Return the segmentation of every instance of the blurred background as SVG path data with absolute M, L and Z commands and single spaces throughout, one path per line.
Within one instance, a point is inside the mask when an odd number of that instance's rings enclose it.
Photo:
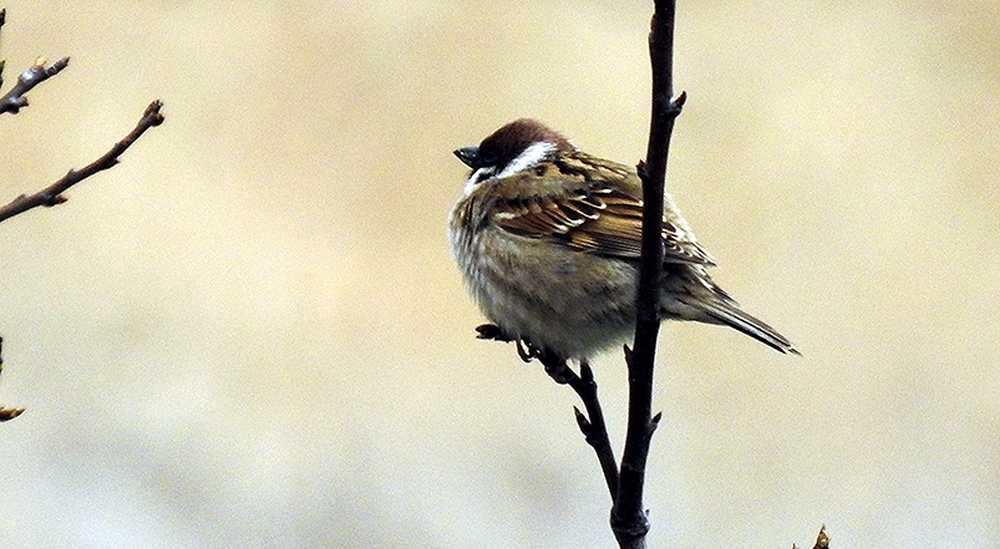
M 5 341 L 0 406 L 28 408 L 22 417 L 0 426 L 0 546 L 7 548 L 206 547 L 611 547 L 609 503 L 595 457 L 574 426 L 575 394 L 517 358 L 513 346 L 475 340 L 473 328 L 483 321 L 451 260 L 444 226 L 467 172 L 450 153 L 520 116 L 534 116 L 562 131 L 588 152 L 634 164 L 643 155 L 648 124 L 647 2 L 249 1 L 8 1 L 2 45 L 8 85 L 38 57 L 73 56 L 68 70 L 30 92 L 31 107 L 0 119 L 0 202 L 40 188 L 100 155 L 131 129 L 150 100 L 164 99 L 166 123 L 144 135 L 115 168 L 72 188 L 64 205 L 29 212 L 0 224 L 0 333 Z M 702 241 L 723 266 L 713 274 L 745 307 L 793 338 L 805 357 L 782 356 L 730 329 L 668 323 L 661 335 L 654 407 L 665 414 L 651 451 L 647 491 L 652 547 L 810 547 L 824 522 L 836 547 L 988 547 L 1000 533 L 1000 192 L 1000 5 L 995 2 L 791 2 L 718 0 L 679 3 L 675 85 L 690 95 L 674 135 L 668 186 Z M 617 454 L 624 434 L 626 378 L 621 356 L 611 352 L 594 363 Z

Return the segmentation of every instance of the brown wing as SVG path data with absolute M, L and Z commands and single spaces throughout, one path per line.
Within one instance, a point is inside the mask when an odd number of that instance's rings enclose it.
M 587 172 L 568 170 L 567 166 L 552 165 L 562 169 L 560 173 L 526 174 L 522 177 L 542 178 L 544 181 L 532 181 L 534 190 L 553 190 L 547 195 L 516 193 L 521 196 L 504 199 L 498 205 L 492 221 L 499 227 L 511 233 L 530 238 L 546 238 L 581 251 L 626 259 L 638 259 L 640 255 L 642 212 L 642 200 L 606 184 L 607 177 L 621 177 L 625 174 L 587 165 Z M 709 254 L 697 243 L 689 232 L 664 219 L 662 236 L 665 247 L 665 261 L 710 265 L 715 265 Z M 565 184 L 567 180 L 580 184 L 578 188 L 567 193 Z

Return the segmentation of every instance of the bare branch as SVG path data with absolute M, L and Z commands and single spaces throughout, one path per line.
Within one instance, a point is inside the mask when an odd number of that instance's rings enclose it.
M 574 407 L 577 423 L 587 442 L 594 450 L 602 469 L 612 502 L 618 493 L 619 478 L 618 467 L 610 441 L 597 391 L 597 385 L 591 368 L 586 362 L 582 362 L 578 376 L 565 361 L 551 353 L 538 353 L 539 359 L 545 367 L 546 371 L 557 383 L 568 384 L 577 394 L 585 406 L 587 416 Z
M 644 548 L 649 525 L 643 502 L 644 477 L 651 437 L 658 420 L 651 417 L 653 376 L 656 345 L 660 322 L 658 313 L 659 295 L 664 253 L 660 236 L 664 203 L 665 179 L 670 140 L 675 120 L 680 113 L 685 95 L 673 98 L 672 67 L 675 9 L 675 0 L 655 0 L 649 42 L 652 77 L 652 102 L 649 138 L 646 159 L 636 167 L 643 184 L 644 203 L 640 275 L 637 303 L 636 333 L 632 352 L 628 353 L 629 387 L 629 405 L 627 435 L 621 466 L 619 488 L 611 515 L 611 525 L 621 548 Z
M 163 122 L 164 118 L 160 111 L 162 103 L 158 100 L 151 102 L 134 129 L 107 152 L 98 159 L 79 170 L 71 170 L 64 176 L 54 183 L 38 192 L 30 195 L 22 195 L 0 208 L 0 222 L 33 208 L 43 206 L 52 207 L 68 200 L 61 194 L 77 183 L 101 171 L 109 169 L 116 165 L 120 156 L 148 129 L 159 125 Z
M 19 112 L 20 108 L 28 105 L 28 100 L 24 95 L 37 85 L 62 71 L 69 64 L 69 57 L 65 57 L 46 67 L 47 61 L 43 58 L 38 58 L 33 66 L 21 73 L 16 84 L 5 94 L 0 99 L 0 114 L 9 112 L 15 114 Z
M 29 195 L 21 195 L 0 208 L 0 222 L 38 206 L 52 206 L 65 202 L 66 198 L 61 194 L 77 183 L 99 172 L 110 168 L 117 164 L 119 157 L 149 128 L 160 125 L 164 119 L 160 111 L 162 103 L 158 100 L 151 103 L 134 129 L 106 153 L 96 160 L 80 170 L 71 170 L 62 178 L 39 192 Z M 69 58 L 64 57 L 49 66 L 44 58 L 38 58 L 34 65 L 20 74 L 14 86 L 6 93 L 0 97 L 0 114 L 7 113 L 17 114 L 22 107 L 29 105 L 26 94 L 36 86 L 60 72 L 68 66 Z M 0 408 L 0 422 L 7 421 L 21 415 L 25 410 L 21 408 Z M 0 30 L 6 21 L 6 9 L 0 9 Z M 0 59 L 0 87 L 3 83 L 4 60 Z M 0 338 L 0 372 L 2 372 L 2 338 Z
M 543 365 L 546 373 L 558 384 L 568 385 L 577 393 L 584 405 L 590 418 L 574 406 L 577 423 L 587 443 L 594 449 L 602 470 L 613 502 L 618 490 L 619 478 L 618 468 L 610 442 L 592 370 L 586 362 L 581 363 L 581 374 L 577 375 L 569 366 L 566 361 L 554 353 L 541 350 L 527 342 L 510 337 L 498 326 L 491 324 L 484 324 L 476 327 L 477 338 L 505 342 L 514 342 L 517 346 L 517 352 L 522 361 L 529 363 L 537 358 Z

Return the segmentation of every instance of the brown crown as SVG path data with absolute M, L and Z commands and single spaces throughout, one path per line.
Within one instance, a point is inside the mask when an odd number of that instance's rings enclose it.
M 543 142 L 553 143 L 558 151 L 569 151 L 575 149 L 571 142 L 562 135 L 534 119 L 522 118 L 506 124 L 484 139 L 479 146 L 478 155 L 488 165 L 503 166 L 515 158 L 528 147 L 534 143 Z

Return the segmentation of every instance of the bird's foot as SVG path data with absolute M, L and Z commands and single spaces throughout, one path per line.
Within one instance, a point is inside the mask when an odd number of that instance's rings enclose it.
M 536 359 L 542 362 L 546 373 L 558 384 L 566 384 L 578 375 L 570 367 L 567 360 L 562 358 L 551 352 L 538 347 L 524 339 L 511 336 L 498 326 L 493 324 L 483 324 L 475 328 L 479 339 L 515 343 L 519 358 L 526 363 L 530 363 Z
M 505 333 L 499 326 L 492 324 L 483 324 L 476 327 L 477 337 L 478 339 L 489 340 L 494 340 L 504 342 L 511 342 L 516 339 Z

